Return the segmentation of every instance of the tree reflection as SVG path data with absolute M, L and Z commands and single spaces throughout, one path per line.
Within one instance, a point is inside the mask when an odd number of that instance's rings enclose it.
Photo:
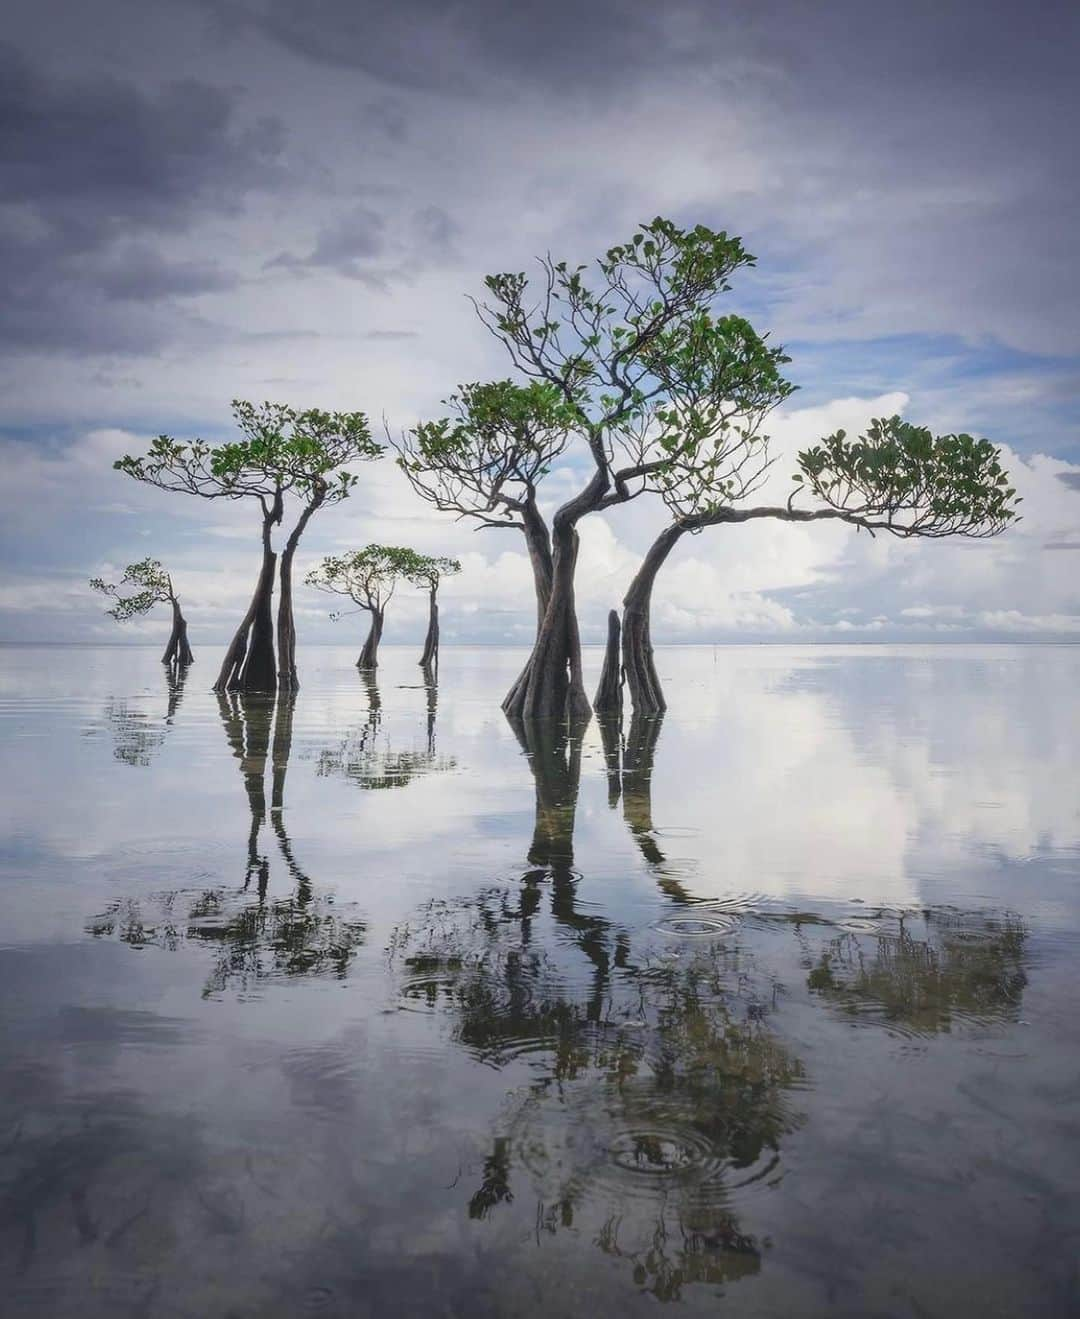
M 365 790 L 373 790 L 403 787 L 424 774 L 454 769 L 456 762 L 453 757 L 441 757 L 436 752 L 435 738 L 437 707 L 437 672 L 426 665 L 423 670 L 427 709 L 426 745 L 422 748 L 396 749 L 391 747 L 383 731 L 381 698 L 374 673 L 369 670 L 359 670 L 359 677 L 367 692 L 367 715 L 364 723 L 349 732 L 337 747 L 323 750 L 318 757 L 317 772 L 321 775 L 341 775 Z
M 637 1285 L 662 1300 L 675 1300 L 688 1283 L 731 1281 L 761 1267 L 761 1244 L 740 1226 L 737 1200 L 778 1175 L 780 1140 L 800 1121 L 791 1098 L 803 1081 L 803 1067 L 767 1026 L 773 986 L 756 975 L 732 944 L 704 943 L 673 960 L 648 942 L 633 956 L 630 933 L 615 922 L 581 907 L 573 841 L 581 768 L 581 729 L 540 721 L 515 728 L 535 780 L 535 826 L 520 887 L 429 903 L 416 920 L 398 928 L 390 944 L 403 1006 L 444 1013 L 457 1043 L 489 1066 L 526 1065 L 529 1079 L 496 1133 L 467 1205 L 470 1218 L 485 1219 L 513 1204 L 515 1183 L 525 1177 L 540 1196 L 536 1227 L 551 1232 L 588 1224 L 599 1249 L 630 1262 Z M 655 746 L 656 721 L 650 721 L 618 786 L 636 827 L 647 812 L 647 763 Z
M 851 1018 L 921 1034 L 946 1033 L 959 1024 L 1017 1020 L 1027 977 L 1024 969 L 1026 934 L 1022 921 L 1008 914 L 966 913 L 944 908 L 877 919 L 882 928 L 875 931 L 843 931 L 830 937 L 824 947 L 807 956 L 808 986 L 817 998 Z
M 322 975 L 343 976 L 365 935 L 365 923 L 338 915 L 331 896 L 321 895 L 297 860 L 285 822 L 285 780 L 291 749 L 295 695 L 266 696 L 233 692 L 218 694 L 218 706 L 228 744 L 239 763 L 249 809 L 243 881 L 238 889 L 221 886 L 192 891 L 174 891 L 157 896 L 153 913 L 145 913 L 138 899 L 119 899 L 88 927 L 94 935 L 115 937 L 136 947 L 152 945 L 175 950 L 183 941 L 213 948 L 216 962 L 205 983 L 204 996 L 233 987 L 245 992 L 261 981 L 279 976 Z M 270 894 L 273 853 L 279 854 L 289 879 L 289 892 L 281 897 Z M 264 841 L 268 817 L 272 839 L 269 848 Z M 270 766 L 270 802 L 267 810 L 267 771 Z
M 167 699 L 164 718 L 158 718 L 135 706 L 126 699 L 106 701 L 103 716 L 113 738 L 113 752 L 116 759 L 132 766 L 146 767 L 163 744 L 181 702 L 187 675 L 187 669 L 167 665 L 162 670 L 165 678 Z
M 621 803 L 624 820 L 643 857 L 655 875 L 660 888 L 671 900 L 683 904 L 690 903 L 692 899 L 669 865 L 661 846 L 653 819 L 652 800 L 652 783 L 656 751 L 665 716 L 662 711 L 651 713 L 635 710 L 624 739 L 620 722 L 609 718 L 599 720 L 607 776 L 609 804 L 613 810 Z
M 957 1021 L 1016 1015 L 1024 985 L 1024 930 L 1014 918 L 936 910 L 901 915 L 859 908 L 861 916 L 752 909 L 700 901 L 672 876 L 653 818 L 652 786 L 661 719 L 637 716 L 626 731 L 600 723 L 608 793 L 672 907 L 703 913 L 701 922 L 678 919 L 693 934 L 666 936 L 650 925 L 632 931 L 583 901 L 574 845 L 582 763 L 581 728 L 539 722 L 514 728 L 536 786 L 533 831 L 520 881 L 453 900 L 436 899 L 394 933 L 390 949 L 403 1009 L 437 1012 L 449 1026 L 452 1039 L 481 1063 L 514 1072 L 510 1100 L 474 1173 L 465 1208 L 472 1219 L 494 1221 L 523 1213 L 522 1196 L 536 1195 L 535 1231 L 557 1234 L 571 1229 L 626 1266 L 636 1288 L 660 1301 L 678 1301 L 690 1287 L 727 1285 L 762 1269 L 764 1243 L 753 1225 L 755 1199 L 781 1179 L 783 1142 L 802 1121 L 798 1095 L 808 1083 L 806 1068 L 776 1026 L 783 987 L 768 967 L 790 963 L 790 934 L 798 939 L 811 1000 L 864 1021 L 941 1032 Z M 713 905 L 728 913 L 723 935 L 706 934 Z

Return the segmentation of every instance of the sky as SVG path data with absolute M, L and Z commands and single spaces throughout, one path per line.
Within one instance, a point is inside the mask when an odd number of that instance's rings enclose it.
M 195 644 L 226 641 L 247 604 L 258 567 L 258 525 L 253 510 L 144 489 L 110 467 L 160 433 L 227 440 L 233 397 L 367 412 L 379 433 L 433 418 L 459 382 L 506 377 L 506 354 L 477 321 L 468 299 L 491 271 L 532 269 L 541 254 L 587 263 L 656 214 L 741 234 L 758 265 L 737 280 L 727 302 L 788 350 L 797 391 L 770 423 L 784 487 L 795 450 L 825 433 L 895 412 L 940 431 L 972 431 L 1000 445 L 1023 503 L 1021 522 L 993 541 L 901 542 L 841 528 L 758 523 L 685 537 L 656 584 L 655 642 L 1080 640 L 1080 266 L 1074 247 L 1080 190 L 1074 125 L 1080 121 L 1080 8 L 1071 3 L 677 0 L 523 4 L 434 0 L 152 0 L 8 0 L 0 42 L 0 456 L 7 495 L 0 533 L 0 641 L 157 641 L 168 620 L 113 624 L 86 583 L 151 554 L 172 570 Z M 465 571 L 443 588 L 444 641 L 528 644 L 535 620 L 528 561 L 515 531 L 472 529 L 422 504 L 389 459 L 363 466 L 354 497 L 314 519 L 297 558 L 300 575 L 322 555 L 376 541 L 461 557 Z M 661 504 L 644 499 L 583 523 L 578 598 L 584 639 L 597 642 L 650 542 L 667 521 Z M 298 591 L 299 640 L 340 642 L 361 631 L 357 619 L 330 622 L 325 598 Z M 419 642 L 426 606 L 418 593 L 400 590 L 388 613 L 385 641 Z M 572 454 L 546 483 L 549 511 L 581 484 L 584 465 Z

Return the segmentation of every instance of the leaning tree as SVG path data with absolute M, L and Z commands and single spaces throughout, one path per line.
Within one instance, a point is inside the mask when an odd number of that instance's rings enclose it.
M 538 487 L 567 446 L 577 416 L 566 402 L 561 388 L 537 379 L 523 386 L 503 380 L 465 385 L 443 402 L 451 411 L 447 417 L 418 425 L 393 442 L 400 466 L 417 494 L 436 508 L 472 520 L 481 527 L 518 529 L 524 537 L 533 573 L 537 607 L 537 628 L 541 627 L 551 591 L 552 557 L 550 530 L 538 506 Z
M 193 654 L 188 641 L 187 626 L 170 575 L 159 560 L 148 558 L 127 566 L 119 583 L 107 583 L 101 578 L 90 579 L 89 585 L 94 589 L 114 599 L 117 603 L 106 612 L 113 618 L 122 622 L 146 615 L 159 604 L 168 603 L 172 611 L 172 627 L 168 643 L 162 658 L 163 663 L 179 669 L 184 668 L 193 662 Z
M 429 602 L 429 621 L 422 654 L 418 663 L 423 667 L 437 666 L 439 647 L 439 610 L 437 597 L 440 584 L 443 578 L 458 574 L 461 570 L 461 564 L 459 560 L 450 557 L 418 555 L 416 565 L 409 575 L 409 579 L 415 586 L 428 590 Z
M 852 439 L 842 429 L 799 453 L 790 496 L 779 504 L 747 505 L 745 501 L 758 488 L 771 463 L 766 435 L 740 427 L 719 432 L 693 462 L 677 461 L 660 474 L 660 492 L 673 517 L 649 549 L 623 601 L 622 668 L 635 711 L 663 711 L 665 702 L 653 661 L 649 610 L 656 576 L 680 538 L 709 527 L 771 518 L 794 523 L 839 521 L 874 535 L 879 530 L 900 538 L 988 537 L 998 534 L 1015 519 L 1019 500 L 1002 466 L 1000 451 L 988 441 L 965 434 L 938 435 L 895 417 L 872 420 L 864 433 Z M 618 660 L 613 659 L 611 637 L 596 708 L 617 708 L 609 677 Z M 799 505 L 808 496 L 813 506 Z
M 743 317 L 714 315 L 715 300 L 730 289 L 729 277 L 754 261 L 737 238 L 699 226 L 687 230 L 659 217 L 598 260 L 593 275 L 585 276 L 586 267 L 541 259 L 542 285 L 536 298 L 524 273 L 491 275 L 484 282 L 493 301 L 476 305 L 482 321 L 504 344 L 517 368 L 530 378 L 555 388 L 571 415 L 590 473 L 581 489 L 557 510 L 552 521 L 552 589 L 529 661 L 503 703 L 511 718 L 587 715 L 591 709 L 583 686 L 574 587 L 579 522 L 587 515 L 626 502 L 651 489 L 674 462 L 692 462 L 709 439 L 741 417 L 758 415 L 792 391 L 779 372 L 787 357 L 767 344 Z
M 329 413 L 315 409 L 299 411 L 284 405 L 233 401 L 232 410 L 242 438 L 215 447 L 198 440 L 183 443 L 163 434 L 154 440 L 145 456 L 124 456 L 113 465 L 135 479 L 164 490 L 191 494 L 210 499 L 252 499 L 261 511 L 262 564 L 251 603 L 226 652 L 214 689 L 251 691 L 294 690 L 297 686 L 291 574 L 296 548 L 309 520 L 319 508 L 339 502 L 349 495 L 357 479 L 346 465 L 378 457 L 384 448 L 372 438 L 363 413 Z M 287 499 L 299 503 L 299 512 L 282 548 L 280 567 L 281 590 L 277 622 L 278 654 L 275 662 L 272 602 L 277 554 L 273 547 L 272 530 L 283 523 Z
M 374 670 L 378 663 L 378 648 L 383 632 L 385 611 L 399 580 L 413 581 L 425 557 L 408 548 L 372 544 L 339 556 L 327 556 L 307 574 L 306 583 L 314 588 L 349 599 L 363 612 L 371 615 L 370 629 L 357 662 L 359 670 Z M 330 616 L 337 619 L 343 615 L 336 613 Z

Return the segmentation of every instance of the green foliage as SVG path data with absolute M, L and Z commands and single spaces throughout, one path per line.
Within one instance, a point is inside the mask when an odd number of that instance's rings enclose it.
M 123 576 L 118 584 L 107 583 L 101 578 L 90 579 L 90 588 L 117 600 L 116 606 L 106 611 L 109 616 L 122 622 L 147 614 L 158 604 L 172 601 L 175 597 L 170 577 L 159 560 L 147 558 L 125 568 Z M 125 595 L 125 588 L 131 588 Z
M 865 434 L 851 440 L 842 429 L 798 455 L 799 472 L 792 479 L 829 506 L 904 536 L 942 537 L 952 535 L 984 537 L 996 534 L 1017 518 L 1018 498 L 1001 463 L 1000 452 L 989 441 L 964 434 L 933 435 L 927 428 L 918 427 L 896 416 L 872 421 Z
M 234 399 L 231 409 L 242 438 L 213 447 L 200 440 L 181 442 L 163 434 L 153 441 L 144 457 L 124 456 L 113 467 L 139 480 L 166 490 L 185 492 L 209 498 L 241 498 L 247 496 L 274 500 L 289 490 L 324 504 L 346 498 L 358 479 L 345 465 L 381 456 L 384 447 L 372 439 L 366 417 L 361 413 L 332 413 L 314 409 L 302 411 L 280 404 L 265 403 L 258 405 Z
M 459 574 L 462 566 L 458 559 L 442 556 L 428 556 L 416 554 L 416 563 L 412 570 L 405 574 L 413 585 L 429 589 L 437 589 L 442 578 Z
M 414 581 L 422 578 L 434 561 L 410 548 L 370 544 L 366 547 L 338 556 L 327 556 L 306 575 L 306 583 L 317 589 L 347 597 L 362 609 L 381 611 L 389 600 L 399 579 Z
M 495 512 L 497 520 L 510 520 L 563 451 L 577 419 L 574 410 L 565 400 L 561 390 L 548 382 L 533 380 L 523 387 L 509 380 L 464 385 L 444 402 L 452 414 L 438 420 L 421 424 L 405 435 L 398 447 L 398 462 L 418 494 L 440 509 L 482 518 Z
M 546 286 L 537 300 L 524 273 L 492 275 L 484 281 L 494 303 L 477 308 L 483 321 L 507 347 L 516 365 L 528 376 L 558 388 L 600 467 L 612 462 L 617 447 L 630 459 L 630 468 L 615 475 L 616 501 L 632 497 L 625 481 L 637 476 L 655 488 L 669 488 L 685 469 L 696 469 L 703 445 L 724 440 L 700 471 L 720 479 L 727 470 L 737 424 L 757 430 L 761 416 L 793 391 L 780 372 L 790 358 L 766 342 L 742 316 L 714 314 L 715 300 L 730 290 L 733 273 L 755 263 L 739 239 L 701 225 L 686 230 L 659 216 L 625 243 L 609 249 L 589 278 L 585 266 L 542 260 Z

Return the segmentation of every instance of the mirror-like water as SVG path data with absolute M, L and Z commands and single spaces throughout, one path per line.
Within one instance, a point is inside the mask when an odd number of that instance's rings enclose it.
M 181 685 L 170 685 L 152 649 L 8 648 L 0 652 L 0 1276 L 5 1314 L 58 1316 L 545 1315 L 653 1313 L 657 1302 L 748 1316 L 1061 1316 L 1080 1312 L 1080 695 L 1080 648 L 692 648 L 658 653 L 672 708 L 664 718 L 576 730 L 510 728 L 497 707 L 521 656 L 494 650 L 445 650 L 437 684 L 425 681 L 412 651 L 387 649 L 376 683 L 358 676 L 349 651 L 308 649 L 293 703 L 209 695 L 216 657 L 206 649 Z

